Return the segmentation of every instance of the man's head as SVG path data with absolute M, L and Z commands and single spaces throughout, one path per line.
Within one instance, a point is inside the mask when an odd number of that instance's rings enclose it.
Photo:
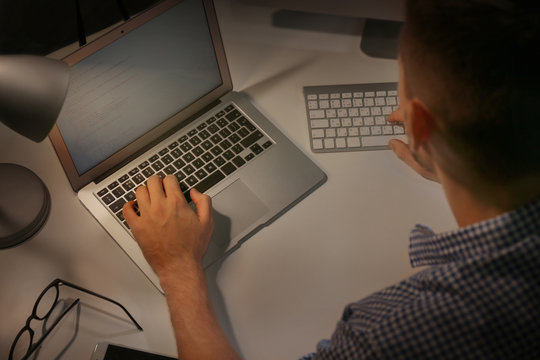
M 536 178 L 540 187 L 540 67 L 535 54 L 540 43 L 540 2 L 534 1 L 476 0 L 407 0 L 407 20 L 402 33 L 400 45 L 400 64 L 402 71 L 401 97 L 407 101 L 417 101 L 412 116 L 426 122 L 421 130 L 429 133 L 432 147 L 436 149 L 436 160 L 441 169 L 456 181 L 466 184 L 491 184 L 495 186 L 509 186 L 525 179 Z

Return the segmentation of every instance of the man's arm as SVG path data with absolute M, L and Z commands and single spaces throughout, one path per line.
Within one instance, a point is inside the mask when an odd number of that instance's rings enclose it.
M 134 211 L 134 202 L 127 203 L 124 207 L 124 215 L 145 257 L 158 276 L 166 297 L 176 338 L 179 358 L 183 360 L 198 359 L 240 359 L 222 331 L 212 308 L 207 290 L 204 272 L 202 268 L 202 258 L 207 248 L 213 229 L 211 198 L 192 189 L 190 194 L 197 208 L 197 212 L 193 211 L 184 198 L 175 176 L 168 176 L 162 181 L 160 177 L 154 176 L 148 180 L 147 186 L 141 186 L 136 191 L 138 205 L 140 216 Z

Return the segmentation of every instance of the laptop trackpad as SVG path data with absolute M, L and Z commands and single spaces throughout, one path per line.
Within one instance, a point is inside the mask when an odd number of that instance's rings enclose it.
M 231 240 L 240 234 L 268 212 L 269 210 L 263 202 L 246 186 L 242 180 L 238 179 L 211 199 L 214 211 L 214 221 L 215 225 L 213 234 L 203 263 L 207 264 L 224 254 L 231 244 Z
M 221 222 L 226 218 L 231 223 L 226 225 L 230 228 L 229 233 L 229 238 L 233 239 L 265 214 L 269 210 L 261 200 L 245 185 L 243 181 L 239 179 L 213 197 L 212 201 L 214 210 L 222 215 L 215 218 L 215 230 L 226 230 Z

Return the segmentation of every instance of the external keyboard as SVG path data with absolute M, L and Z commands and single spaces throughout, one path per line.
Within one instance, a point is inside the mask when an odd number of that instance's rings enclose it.
M 201 192 L 206 191 L 230 175 L 274 144 L 269 138 L 231 103 L 213 116 L 197 123 L 182 135 L 154 153 L 150 153 L 145 160 L 133 165 L 132 169 L 105 184 L 95 194 L 100 200 L 117 218 L 128 230 L 129 227 L 123 216 L 123 205 L 128 201 L 135 200 L 135 190 L 137 186 L 144 184 L 149 177 L 156 174 L 163 178 L 170 174 L 175 175 L 187 201 L 191 201 L 189 194 L 190 188 L 195 188 Z
M 390 123 L 385 119 L 399 106 L 397 90 L 397 83 L 372 83 L 368 84 L 334 85 L 326 86 L 310 86 L 304 87 L 309 132 L 312 151 L 318 153 L 388 149 L 388 141 L 394 137 L 406 142 L 406 136 L 403 126 Z

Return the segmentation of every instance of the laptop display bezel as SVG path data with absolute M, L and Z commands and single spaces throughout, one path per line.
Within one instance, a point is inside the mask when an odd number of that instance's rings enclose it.
M 214 89 L 140 137 L 90 169 L 82 174 L 79 174 L 58 127 L 55 125 L 49 135 L 51 141 L 72 187 L 76 191 L 107 173 L 124 165 L 128 161 L 142 152 L 157 141 L 171 134 L 192 119 L 194 115 L 216 102 L 233 88 L 223 44 L 214 7 L 212 0 L 201 0 L 203 3 L 222 81 L 222 84 Z M 173 7 L 183 2 L 178 0 L 165 0 L 122 24 L 104 35 L 73 52 L 62 60 L 71 66 L 84 59 Z

